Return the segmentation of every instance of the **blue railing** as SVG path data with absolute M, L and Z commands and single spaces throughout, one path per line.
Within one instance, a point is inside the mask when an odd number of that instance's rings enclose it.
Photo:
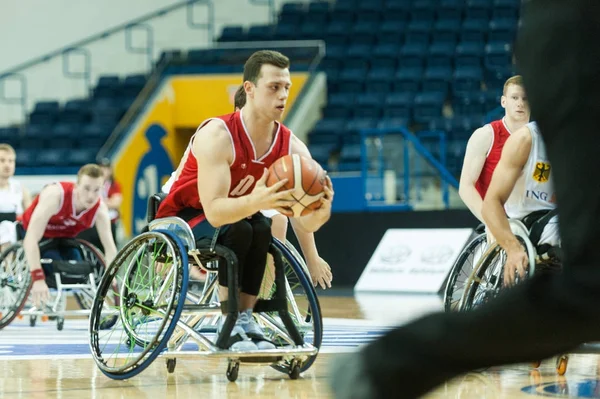
M 27 69 L 61 57 L 63 75 L 68 78 L 79 79 L 83 81 L 87 90 L 91 89 L 92 56 L 90 51 L 84 47 L 118 33 L 125 32 L 125 48 L 128 53 L 146 55 L 148 69 L 152 69 L 154 49 L 154 29 L 146 22 L 166 15 L 182 8 L 186 7 L 186 20 L 189 27 L 195 29 L 206 29 L 209 41 L 213 42 L 215 35 L 214 28 L 215 13 L 213 0 L 185 0 L 163 8 L 86 38 L 26 62 L 22 63 L 0 73 L 0 104 L 19 104 L 25 121 L 27 117 L 27 80 L 23 73 Z M 200 23 L 194 20 L 194 11 L 197 5 L 203 5 L 207 6 L 206 22 Z M 132 42 L 132 35 L 133 31 L 143 31 L 145 35 L 145 44 L 135 47 Z M 70 69 L 73 56 L 83 57 L 83 69 L 79 71 Z M 18 94 L 12 97 L 7 95 L 6 85 L 15 82 Z M 273 0 L 267 0 L 269 4 Z M 249 0 L 255 2 L 258 0 Z
M 413 177 L 411 173 L 410 156 L 410 149 L 409 144 L 411 144 L 414 148 L 429 165 L 435 169 L 442 181 L 442 197 L 445 208 L 449 208 L 449 186 L 458 189 L 458 182 L 454 176 L 450 173 L 446 167 L 446 133 L 442 131 L 429 131 L 420 133 L 421 137 L 439 138 L 440 159 L 438 160 L 421 142 L 414 134 L 404 127 L 398 127 L 394 128 L 388 128 L 364 129 L 360 131 L 361 137 L 361 166 L 364 185 L 366 195 L 366 183 L 369 176 L 373 176 L 373 172 L 369 172 L 369 164 L 367 142 L 366 137 L 378 137 L 396 134 L 401 134 L 405 140 L 402 141 L 404 184 L 404 192 L 405 204 L 391 205 L 385 207 L 390 209 L 405 208 L 410 207 L 410 181 Z M 385 170 L 383 153 L 380 149 L 377 154 L 377 161 L 379 165 L 377 169 L 377 178 L 383 179 Z M 417 184 L 420 185 L 421 174 L 420 165 L 420 161 L 417 161 L 416 174 Z M 379 205 L 377 209 L 383 209 Z

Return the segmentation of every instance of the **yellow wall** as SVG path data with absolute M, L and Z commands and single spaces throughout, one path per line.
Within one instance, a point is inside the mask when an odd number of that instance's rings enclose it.
M 121 220 L 127 236 L 137 234 L 146 223 L 146 206 L 149 195 L 158 192 L 176 166 L 187 145 L 189 136 L 176 135 L 176 128 L 195 128 L 204 120 L 210 117 L 226 114 L 233 111 L 233 96 L 241 81 L 241 74 L 226 74 L 224 75 L 178 75 L 165 79 L 136 121 L 127 138 L 122 144 L 121 148 L 113 157 L 114 173 L 123 190 L 123 202 L 121 208 Z M 308 77 L 308 73 L 291 73 L 292 83 L 286 114 L 293 105 Z

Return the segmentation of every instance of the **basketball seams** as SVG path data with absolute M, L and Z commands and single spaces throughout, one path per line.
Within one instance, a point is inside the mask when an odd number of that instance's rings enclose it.
M 305 194 L 308 194 L 310 191 L 312 187 L 318 179 L 320 174 L 320 171 L 317 171 L 317 174 L 316 172 L 313 180 L 308 188 L 309 189 L 304 189 L 304 187 L 303 187 Z M 310 162 L 316 163 L 315 161 L 310 158 L 308 158 L 306 159 L 311 161 Z

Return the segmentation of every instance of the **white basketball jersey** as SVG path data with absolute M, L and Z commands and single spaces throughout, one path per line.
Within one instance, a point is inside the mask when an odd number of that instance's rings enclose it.
M 0 213 L 10 213 L 14 212 L 18 215 L 21 215 L 23 212 L 23 190 L 20 182 L 12 178 L 8 178 L 8 187 L 6 188 L 0 189 Z
M 510 196 L 505 205 L 505 209 L 509 218 L 520 219 L 536 211 L 543 210 L 550 210 L 556 207 L 555 194 L 550 163 L 547 156 L 545 145 L 535 122 L 531 122 L 527 124 L 532 137 L 532 141 L 531 150 L 527 161 L 513 191 Z

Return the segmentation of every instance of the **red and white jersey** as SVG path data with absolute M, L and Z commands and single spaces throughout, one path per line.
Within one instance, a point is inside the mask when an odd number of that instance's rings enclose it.
M 100 205 L 100 198 L 93 207 L 89 208 L 78 214 L 76 213 L 74 197 L 74 190 L 75 184 L 71 182 L 58 182 L 62 189 L 62 193 L 59 210 L 50 218 L 43 236 L 46 238 L 74 238 L 81 232 L 91 227 L 95 224 L 96 215 Z M 25 211 L 22 218 L 23 227 L 27 230 L 31 217 L 39 201 L 39 196 L 36 196 L 33 202 Z
M 240 197 L 248 194 L 253 190 L 255 183 L 264 174 L 264 168 L 268 168 L 278 159 L 290 153 L 291 141 L 291 131 L 281 123 L 276 122 L 277 128 L 270 149 L 258 159 L 251 137 L 243 123 L 242 110 L 234 113 L 209 119 L 203 122 L 198 129 L 202 128 L 210 121 L 223 124 L 229 133 L 233 149 L 233 160 L 230 166 L 231 180 L 229 197 Z M 181 172 L 178 176 L 173 175 L 167 185 L 168 194 L 159 207 L 156 217 L 160 218 L 170 216 L 176 216 L 178 212 L 186 208 L 203 209 L 197 186 L 197 161 L 191 149 L 191 143 L 195 138 L 195 134 L 191 140 L 185 155 L 185 163 Z M 205 215 L 199 215 L 188 222 L 192 227 L 205 219 Z
M 493 173 L 500 160 L 503 148 L 506 141 L 511 134 L 503 118 L 503 119 L 494 121 L 485 126 L 491 128 L 493 133 L 492 142 L 487 154 L 486 159 L 479 177 L 475 185 L 477 190 L 483 200 L 488 189 L 492 179 Z

